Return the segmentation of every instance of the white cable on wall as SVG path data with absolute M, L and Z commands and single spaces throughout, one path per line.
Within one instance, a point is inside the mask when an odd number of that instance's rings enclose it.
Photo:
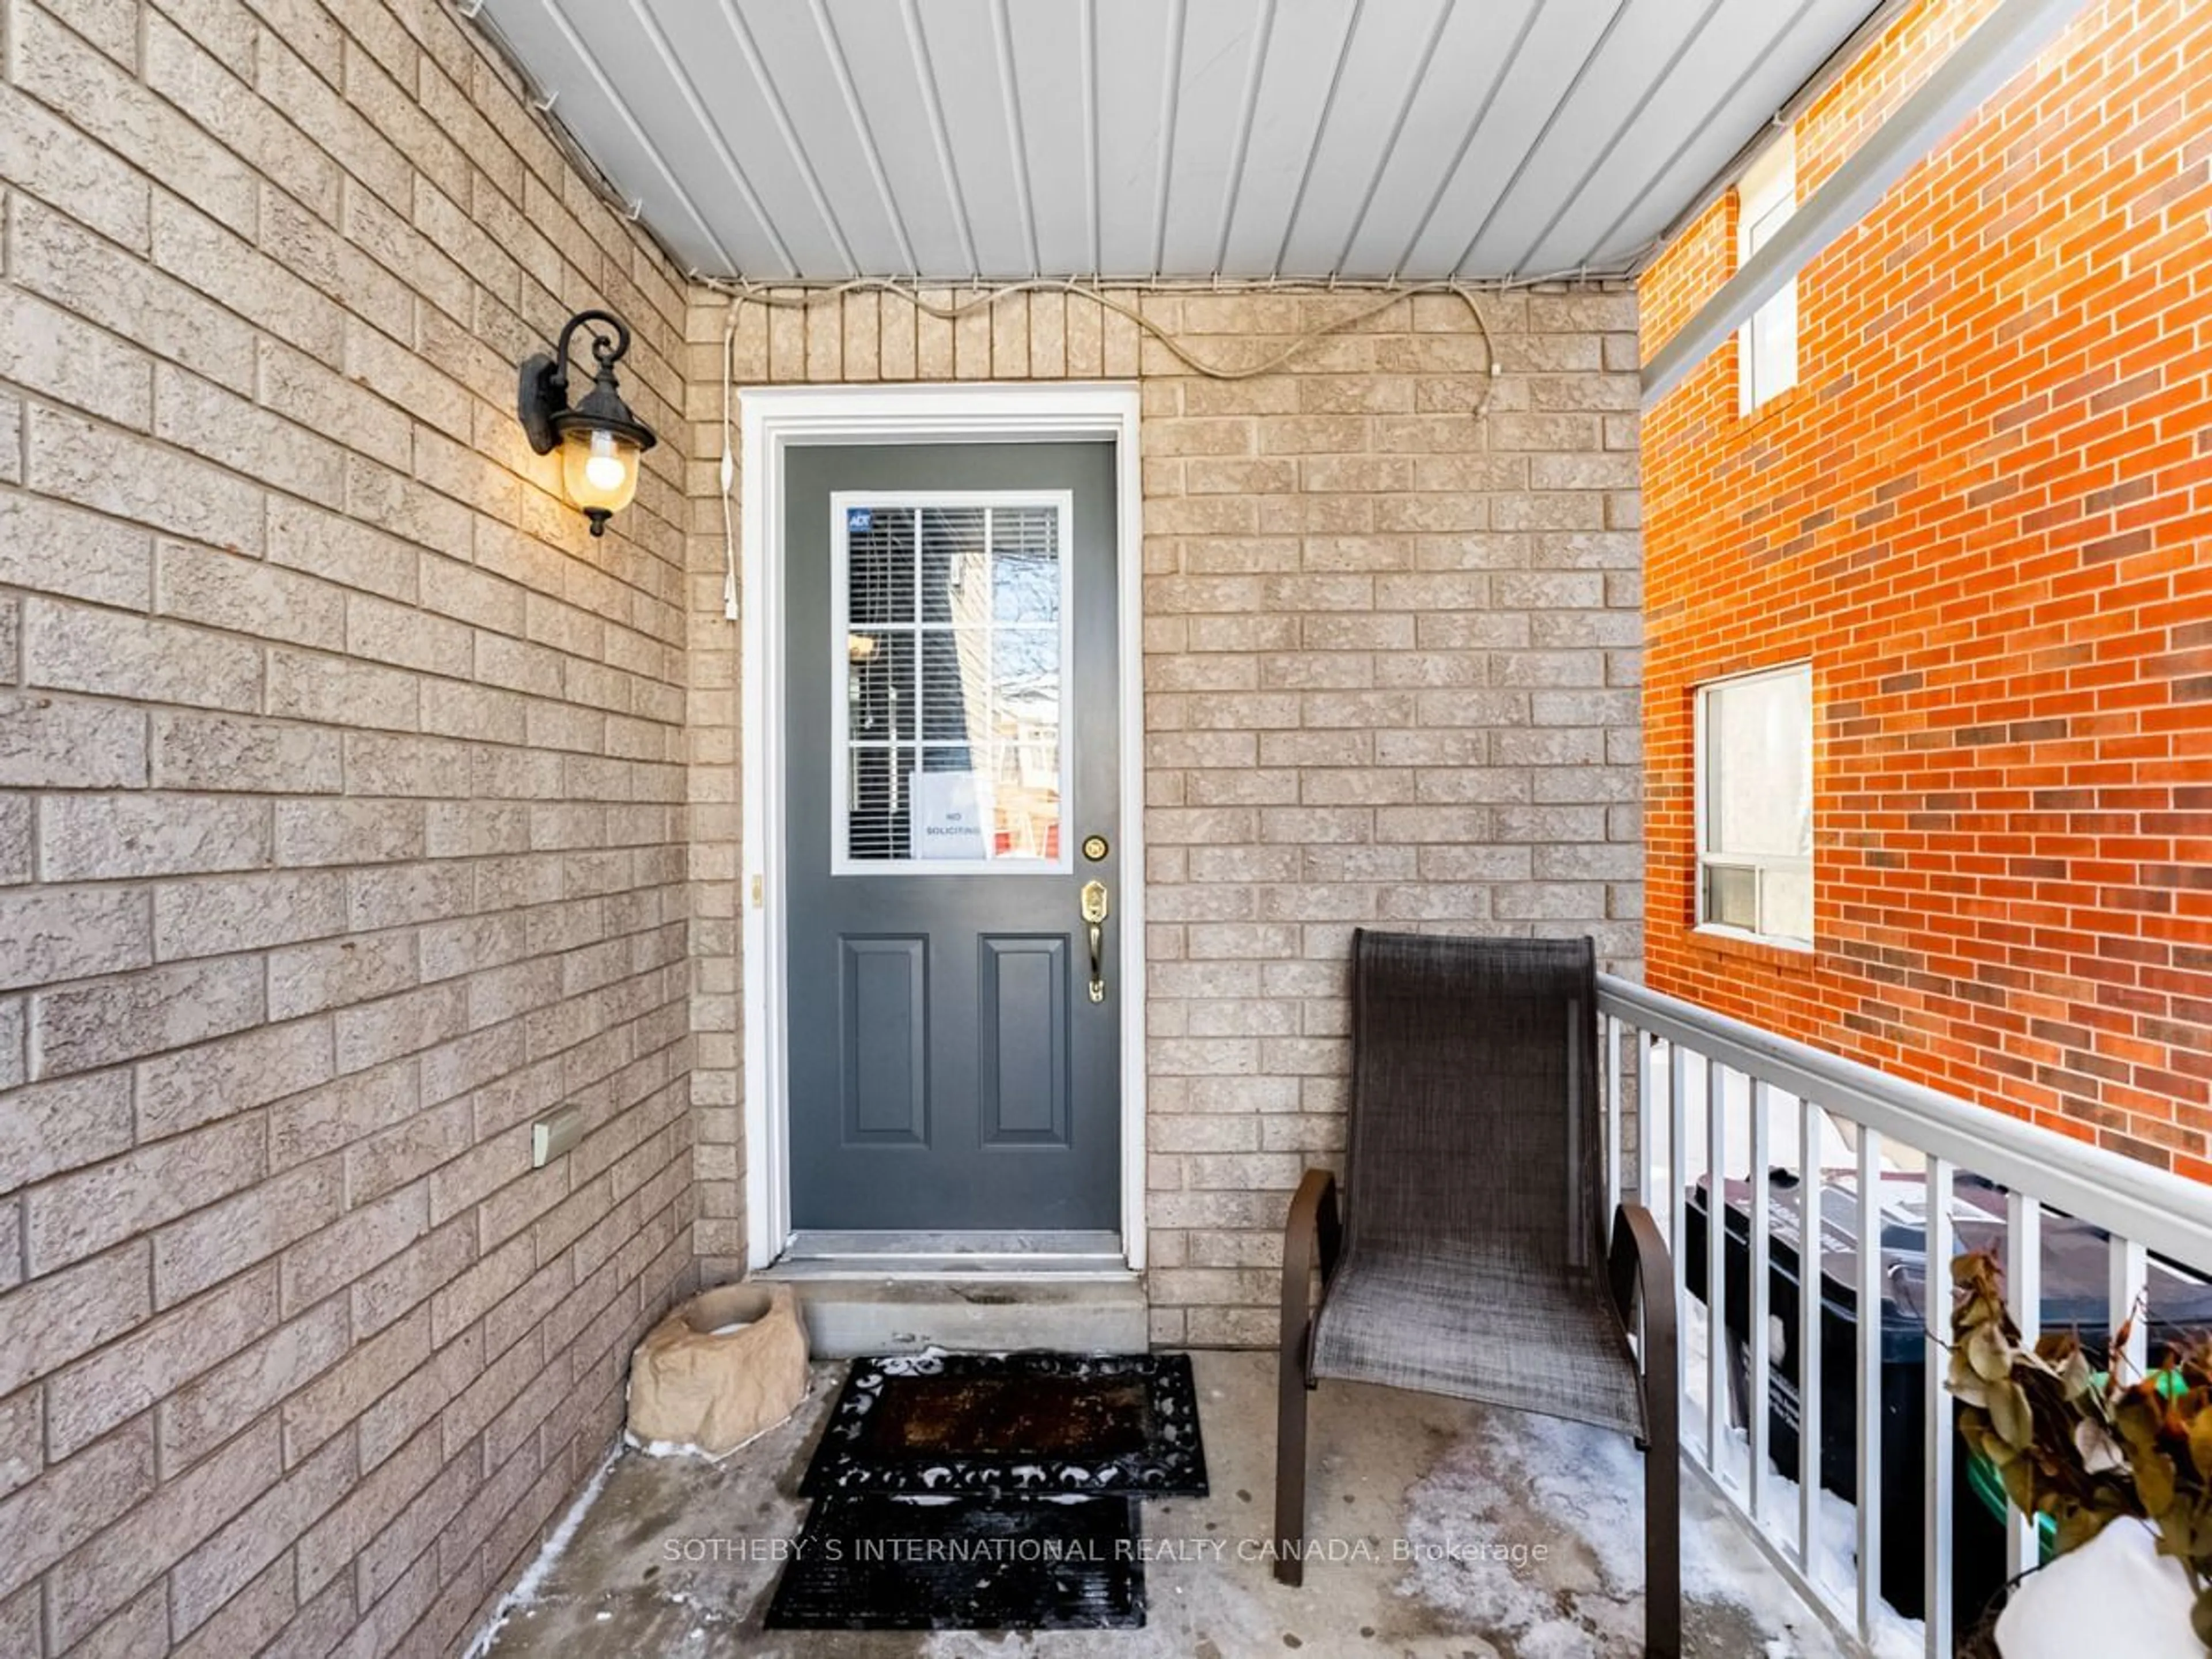
M 737 554 L 735 541 L 733 490 L 735 477 L 735 460 L 732 440 L 734 392 L 733 339 L 734 325 L 726 327 L 722 365 L 721 449 L 719 474 L 726 541 L 725 617 L 733 621 L 738 618 Z
M 1453 279 L 1413 282 L 1357 282 L 1350 280 L 1296 285 L 1266 280 L 1196 279 L 1186 282 L 1155 279 L 1139 283 L 1106 285 L 1093 280 L 1042 277 L 1007 282 L 946 305 L 926 298 L 915 284 L 897 279 L 861 278 L 818 285 L 775 284 L 776 291 L 751 281 L 700 277 L 702 285 L 731 295 L 730 330 L 743 304 L 802 310 L 841 302 L 848 295 L 872 292 L 903 299 L 922 313 L 951 323 L 1018 295 L 1036 292 L 1067 294 L 1091 300 L 1110 313 L 1124 317 L 1161 343 L 1179 362 L 1202 377 L 1234 382 L 1273 374 L 1316 342 L 1358 327 L 1409 296 L 1433 294 L 1451 294 L 1464 303 L 1485 343 L 1491 375 L 1498 373 L 1487 325 L 1475 296 L 1477 285 Z M 1256 363 L 1233 367 L 1210 363 L 1194 355 L 1171 333 L 1116 294 L 1134 290 L 1150 293 L 1236 295 L 1263 294 L 1373 293 L 1376 302 L 1320 326 L 1300 331 L 1278 351 Z M 1470 414 L 1479 414 L 1486 398 L 1478 399 Z
M 1018 295 L 1054 292 L 1093 301 L 1104 310 L 1127 319 L 1195 375 L 1222 381 L 1242 381 L 1278 372 L 1315 343 L 1361 326 L 1406 300 L 1421 295 L 1450 295 L 1462 301 L 1485 346 L 1484 388 L 1468 412 L 1479 418 L 1488 401 L 1488 382 L 1499 374 L 1494 343 L 1477 295 L 1478 284 L 1453 279 L 1408 282 L 1348 279 L 1304 283 L 1255 279 L 1156 280 L 1123 284 L 1073 278 L 1028 278 L 981 289 L 949 304 L 929 299 L 912 283 L 888 278 L 859 278 L 831 283 L 778 284 L 775 292 L 749 281 L 695 276 L 702 285 L 731 296 L 724 337 L 720 475 L 726 544 L 726 617 L 738 617 L 733 497 L 734 338 L 743 306 L 802 310 L 842 302 L 851 294 L 872 293 L 902 299 L 919 313 L 951 324 Z M 1232 366 L 1208 362 L 1119 295 L 1130 292 L 1222 295 L 1370 294 L 1374 301 L 1324 325 L 1296 332 L 1280 349 L 1255 362 Z

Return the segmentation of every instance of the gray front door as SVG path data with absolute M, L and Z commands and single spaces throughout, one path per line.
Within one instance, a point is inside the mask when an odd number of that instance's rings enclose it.
M 1117 1230 L 1119 1208 L 1120 810 L 1114 449 L 1103 443 L 798 447 L 787 452 L 784 531 L 787 1039 L 793 1225 L 807 1230 Z M 1094 969 L 1084 890 L 1096 882 L 1108 898 Z

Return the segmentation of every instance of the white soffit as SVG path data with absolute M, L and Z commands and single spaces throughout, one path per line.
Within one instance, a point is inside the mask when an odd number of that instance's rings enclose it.
M 649 226 L 700 274 L 755 278 L 1118 276 L 1504 278 L 1626 269 L 1873 9 L 1873 0 L 485 0 L 479 13 L 554 106 L 554 113 Z

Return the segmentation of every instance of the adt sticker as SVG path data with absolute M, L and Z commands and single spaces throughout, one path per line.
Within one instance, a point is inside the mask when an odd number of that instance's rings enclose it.
M 870 532 L 872 527 L 872 512 L 871 508 L 862 507 L 848 508 L 847 526 L 848 534 L 863 534 Z

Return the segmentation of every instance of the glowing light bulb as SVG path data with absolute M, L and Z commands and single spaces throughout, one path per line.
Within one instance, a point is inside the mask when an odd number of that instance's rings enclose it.
M 598 489 L 611 493 L 620 489 L 625 479 L 627 469 L 623 459 L 617 453 L 613 434 L 603 430 L 595 430 L 590 435 L 590 453 L 584 467 L 585 477 Z
M 580 427 L 568 433 L 562 458 L 563 484 L 569 500 L 592 520 L 593 535 L 602 534 L 608 516 L 629 504 L 637 487 L 639 446 L 620 433 L 597 427 Z

